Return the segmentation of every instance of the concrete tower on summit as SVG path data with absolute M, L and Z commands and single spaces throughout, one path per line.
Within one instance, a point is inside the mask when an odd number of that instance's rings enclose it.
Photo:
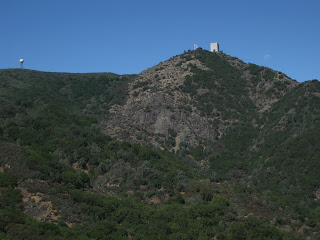
M 213 52 L 219 52 L 219 45 L 216 41 L 216 43 L 211 43 L 210 46 L 210 51 Z

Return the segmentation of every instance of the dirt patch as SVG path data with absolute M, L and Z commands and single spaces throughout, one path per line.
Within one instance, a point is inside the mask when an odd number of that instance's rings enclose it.
M 20 187 L 20 189 L 22 193 L 22 202 L 25 210 L 24 211 L 27 215 L 31 216 L 34 219 L 38 221 L 45 221 L 53 223 L 58 223 L 60 213 L 61 212 L 54 208 L 54 207 L 51 201 L 48 201 L 44 199 L 44 195 L 43 194 L 38 192 L 36 193 L 31 193 L 25 188 Z
M 107 188 L 112 187 L 120 187 L 120 184 L 116 184 L 108 183 L 106 184 Z
M 134 191 L 133 190 L 129 190 L 125 193 L 129 196 L 133 196 L 134 195 Z
M 170 198 L 169 194 L 163 194 L 165 195 L 157 196 L 156 195 L 147 200 L 148 204 L 149 203 L 157 204 L 167 202 Z
M 180 142 L 181 144 L 181 139 L 179 135 L 178 134 L 175 138 L 175 143 L 176 143 L 174 148 L 172 149 L 176 152 L 175 153 L 179 150 Z

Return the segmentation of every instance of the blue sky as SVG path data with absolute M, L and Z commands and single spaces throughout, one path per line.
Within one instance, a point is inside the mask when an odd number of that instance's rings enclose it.
M 120 74 L 137 73 L 171 57 L 193 48 L 194 43 L 205 49 L 209 49 L 210 42 L 219 42 L 221 50 L 228 54 L 249 62 L 269 67 L 282 72 L 299 81 L 320 79 L 320 0 L 196 0 L 198 1 L 180 0 L 145 1 L 139 0 L 54 0 L 0 0 L 0 69 L 19 67 L 19 58 L 25 58 L 25 68 L 44 71 L 67 72 L 114 72 Z

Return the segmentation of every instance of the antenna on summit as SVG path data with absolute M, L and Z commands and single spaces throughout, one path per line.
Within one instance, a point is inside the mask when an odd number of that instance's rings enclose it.
M 23 67 L 24 59 L 20 59 L 21 69 L 23 69 Z
M 196 44 L 194 44 L 194 49 L 195 51 L 198 47 L 198 45 Z

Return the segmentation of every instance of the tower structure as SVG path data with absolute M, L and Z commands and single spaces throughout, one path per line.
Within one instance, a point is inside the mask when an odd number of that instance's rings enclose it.
M 20 59 L 21 69 L 23 69 L 23 67 L 24 59 Z
M 211 43 L 210 46 L 210 51 L 213 52 L 219 52 L 219 45 L 216 41 L 215 43 Z

